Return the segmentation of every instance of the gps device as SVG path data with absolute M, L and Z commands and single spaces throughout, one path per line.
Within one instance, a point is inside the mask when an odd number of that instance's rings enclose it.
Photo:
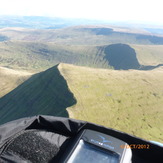
M 127 147 L 127 143 L 121 140 L 116 138 L 109 135 L 104 134 L 93 130 L 85 129 L 87 130 L 83 130 L 77 137 L 77 138 L 72 145 L 72 146 L 69 153 L 67 155 L 65 161 L 64 159 L 64 163 L 131 163 L 131 161 L 132 153 L 130 148 L 120 148 L 123 147 Z

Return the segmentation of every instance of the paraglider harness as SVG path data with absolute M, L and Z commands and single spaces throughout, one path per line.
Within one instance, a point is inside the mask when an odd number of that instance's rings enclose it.
M 92 123 L 65 118 L 49 116 L 35 116 L 33 117 L 24 118 L 7 123 L 0 126 L 0 163 L 45 163 L 49 162 L 56 163 L 64 162 L 73 163 L 80 163 L 80 161 L 84 163 L 100 163 L 110 162 L 117 163 L 128 163 L 131 159 L 133 163 L 146 163 L 146 162 L 150 163 L 162 161 L 163 148 L 157 145 L 150 142 L 116 130 L 98 125 Z M 147 147 L 148 145 L 150 149 L 146 149 L 126 148 L 131 144 L 137 145 L 142 144 Z M 131 152 L 132 154 L 132 160 L 131 157 Z

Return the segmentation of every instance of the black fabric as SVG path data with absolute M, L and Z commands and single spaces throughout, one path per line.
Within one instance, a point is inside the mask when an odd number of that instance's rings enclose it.
M 145 163 L 162 162 L 163 148 L 148 141 L 132 136 L 128 134 L 98 125 L 82 121 L 75 120 L 67 118 L 56 117 L 50 116 L 34 116 L 36 117 L 25 118 L 10 122 L 0 126 L 0 162 L 19 162 L 24 160 L 26 162 L 40 162 L 40 160 L 43 162 L 59 162 L 60 157 L 64 157 L 63 154 L 71 143 L 71 142 L 80 130 L 85 129 L 90 129 L 105 133 L 120 139 L 130 144 L 139 144 L 148 145 L 150 149 L 132 149 L 132 163 Z M 37 151 L 44 148 L 44 152 L 47 156 L 45 161 L 45 155 L 40 150 L 38 157 L 36 152 L 32 158 L 30 155 L 20 153 L 21 147 L 20 139 L 21 140 L 27 143 L 21 145 L 29 144 L 25 147 L 21 148 L 29 151 L 27 152 L 32 154 L 31 151 L 28 147 L 30 147 L 30 142 L 34 142 L 38 145 L 41 141 L 42 146 L 37 145 L 33 148 L 33 152 Z M 20 150 L 13 149 L 18 145 Z M 24 141 L 23 134 L 26 137 Z M 28 135 L 25 134 L 28 133 Z
M 27 160 L 33 163 L 40 163 L 49 162 L 51 159 L 52 158 L 56 156 L 62 143 L 67 139 L 61 135 L 56 134 L 48 131 L 28 130 L 26 132 L 20 133 L 10 141 L 9 142 L 7 146 L 3 152 L 3 156 L 6 153 L 12 155 L 14 154 L 15 155 L 19 156 L 23 160 Z M 60 141 L 61 138 L 63 140 L 61 144 Z

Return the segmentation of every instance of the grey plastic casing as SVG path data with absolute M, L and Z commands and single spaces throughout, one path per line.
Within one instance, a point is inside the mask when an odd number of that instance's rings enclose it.
M 64 162 L 65 163 L 75 163 L 75 157 L 79 157 L 81 148 L 84 150 L 83 145 L 85 143 L 89 145 L 94 147 L 95 150 L 96 148 L 98 153 L 98 149 L 109 153 L 112 153 L 113 157 L 115 154 L 116 158 L 118 155 L 118 163 L 131 163 L 132 153 L 131 149 L 126 147 L 129 147 L 127 143 L 121 140 L 106 134 L 99 132 L 93 130 L 85 129 L 78 135 L 73 145 Z M 96 160 L 97 162 L 99 161 L 97 160 Z M 85 156 L 80 156 L 83 157 Z M 82 158 L 85 159 L 87 158 Z M 94 157 L 96 157 L 95 155 Z

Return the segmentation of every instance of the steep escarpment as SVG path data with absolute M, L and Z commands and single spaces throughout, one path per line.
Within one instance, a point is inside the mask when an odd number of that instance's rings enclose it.
M 139 69 L 140 65 L 138 60 L 136 54 L 135 50 L 128 45 L 126 44 L 112 44 L 108 46 L 107 46 L 104 51 L 105 55 L 104 58 L 108 61 L 110 65 L 114 67 L 114 69 L 118 70 L 123 69 L 121 70 L 135 69 Z
M 58 116 L 63 116 L 67 117 L 68 115 L 66 109 L 66 108 L 75 104 L 76 100 L 71 92 L 70 92 L 66 81 L 60 73 L 58 69 L 58 65 L 56 66 L 51 68 L 43 72 L 34 75 L 16 88 L 8 94 L 1 98 L 0 101 L 0 124 L 16 119 L 23 117 L 36 115 L 41 114 L 51 115 Z

